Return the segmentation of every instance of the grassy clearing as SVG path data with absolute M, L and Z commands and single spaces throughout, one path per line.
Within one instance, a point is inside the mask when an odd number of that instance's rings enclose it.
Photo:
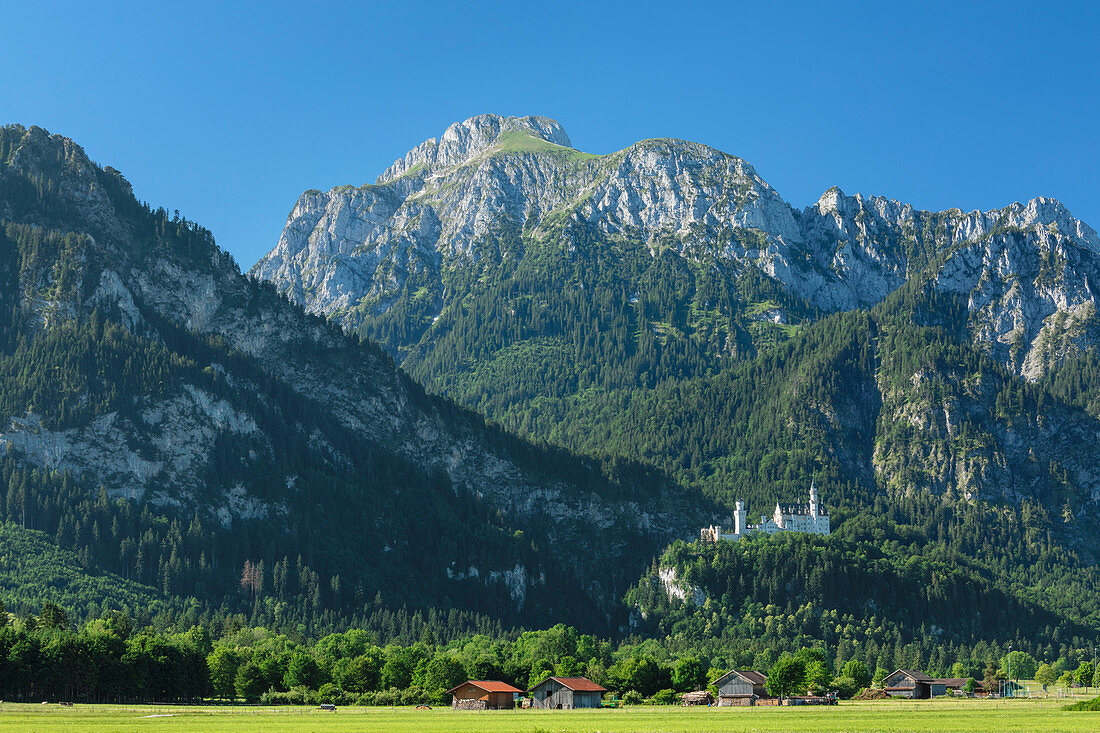
M 533 136 L 523 130 L 512 130 L 503 133 L 498 137 L 491 151 L 499 154 L 522 153 L 550 153 L 563 155 L 571 160 L 585 161 L 597 159 L 604 156 L 584 152 L 547 141 Z
M 734 731 L 866 731 L 873 732 L 916 731 L 1096 731 L 1100 725 L 1100 714 L 1063 711 L 1064 700 L 1051 699 L 1038 701 L 945 701 L 849 703 L 833 708 L 802 708 L 688 709 L 673 707 L 637 707 L 615 710 L 454 712 L 449 709 L 419 711 L 407 708 L 342 708 L 333 714 L 305 708 L 78 705 L 74 707 L 0 704 L 0 731 L 258 731 L 273 732 L 322 731 L 329 733 L 348 731 L 486 732 L 647 733 Z

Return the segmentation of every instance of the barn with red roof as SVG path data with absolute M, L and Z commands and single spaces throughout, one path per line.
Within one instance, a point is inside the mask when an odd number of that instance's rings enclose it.
M 500 681 L 486 680 L 469 680 L 447 691 L 453 696 L 452 707 L 464 709 L 512 709 L 515 705 L 515 697 L 522 694 L 522 690 Z
M 585 677 L 550 677 L 527 691 L 532 694 L 532 706 L 538 708 L 558 709 L 595 708 L 601 705 L 603 693 L 608 691 Z

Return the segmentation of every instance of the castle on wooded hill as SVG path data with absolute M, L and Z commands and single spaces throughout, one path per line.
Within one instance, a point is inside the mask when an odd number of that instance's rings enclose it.
M 741 500 L 736 501 L 734 516 L 734 526 L 732 532 L 723 531 L 723 527 L 715 525 L 701 529 L 699 538 L 704 541 L 715 542 L 720 540 L 735 541 L 748 534 L 759 533 L 771 534 L 787 531 L 793 531 L 825 535 L 830 534 L 830 518 L 828 512 L 820 505 L 816 488 L 812 481 L 810 489 L 808 504 L 785 504 L 777 503 L 772 516 L 762 515 L 760 525 L 748 525 L 746 519 L 747 513 Z

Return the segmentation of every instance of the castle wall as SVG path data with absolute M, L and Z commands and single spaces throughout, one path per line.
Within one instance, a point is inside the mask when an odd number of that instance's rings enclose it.
M 830 517 L 821 511 L 815 487 L 811 486 L 810 503 L 805 505 L 777 504 L 772 517 L 762 516 L 760 525 L 747 525 L 744 518 L 746 513 L 740 500 L 736 504 L 733 532 L 723 530 L 722 526 L 713 526 L 701 529 L 700 538 L 705 541 L 735 541 L 746 535 L 755 533 L 774 534 L 779 532 L 790 531 L 826 535 L 831 534 Z

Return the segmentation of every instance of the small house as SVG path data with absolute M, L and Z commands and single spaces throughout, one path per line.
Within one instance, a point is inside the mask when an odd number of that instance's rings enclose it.
M 763 673 L 752 670 L 732 670 L 716 680 L 714 684 L 718 691 L 718 706 L 753 705 L 757 699 L 768 697 L 765 687 L 768 678 Z
M 513 709 L 516 695 L 522 694 L 521 690 L 503 682 L 486 680 L 477 681 L 470 680 L 446 691 L 453 696 L 452 709 Z
M 883 679 L 883 688 L 890 696 L 911 699 L 928 699 L 931 695 L 931 686 L 934 679 L 922 672 L 902 669 L 898 669 Z
M 599 708 L 602 701 L 602 694 L 608 690 L 583 677 L 550 677 L 540 683 L 530 688 L 532 707 L 550 709 Z

